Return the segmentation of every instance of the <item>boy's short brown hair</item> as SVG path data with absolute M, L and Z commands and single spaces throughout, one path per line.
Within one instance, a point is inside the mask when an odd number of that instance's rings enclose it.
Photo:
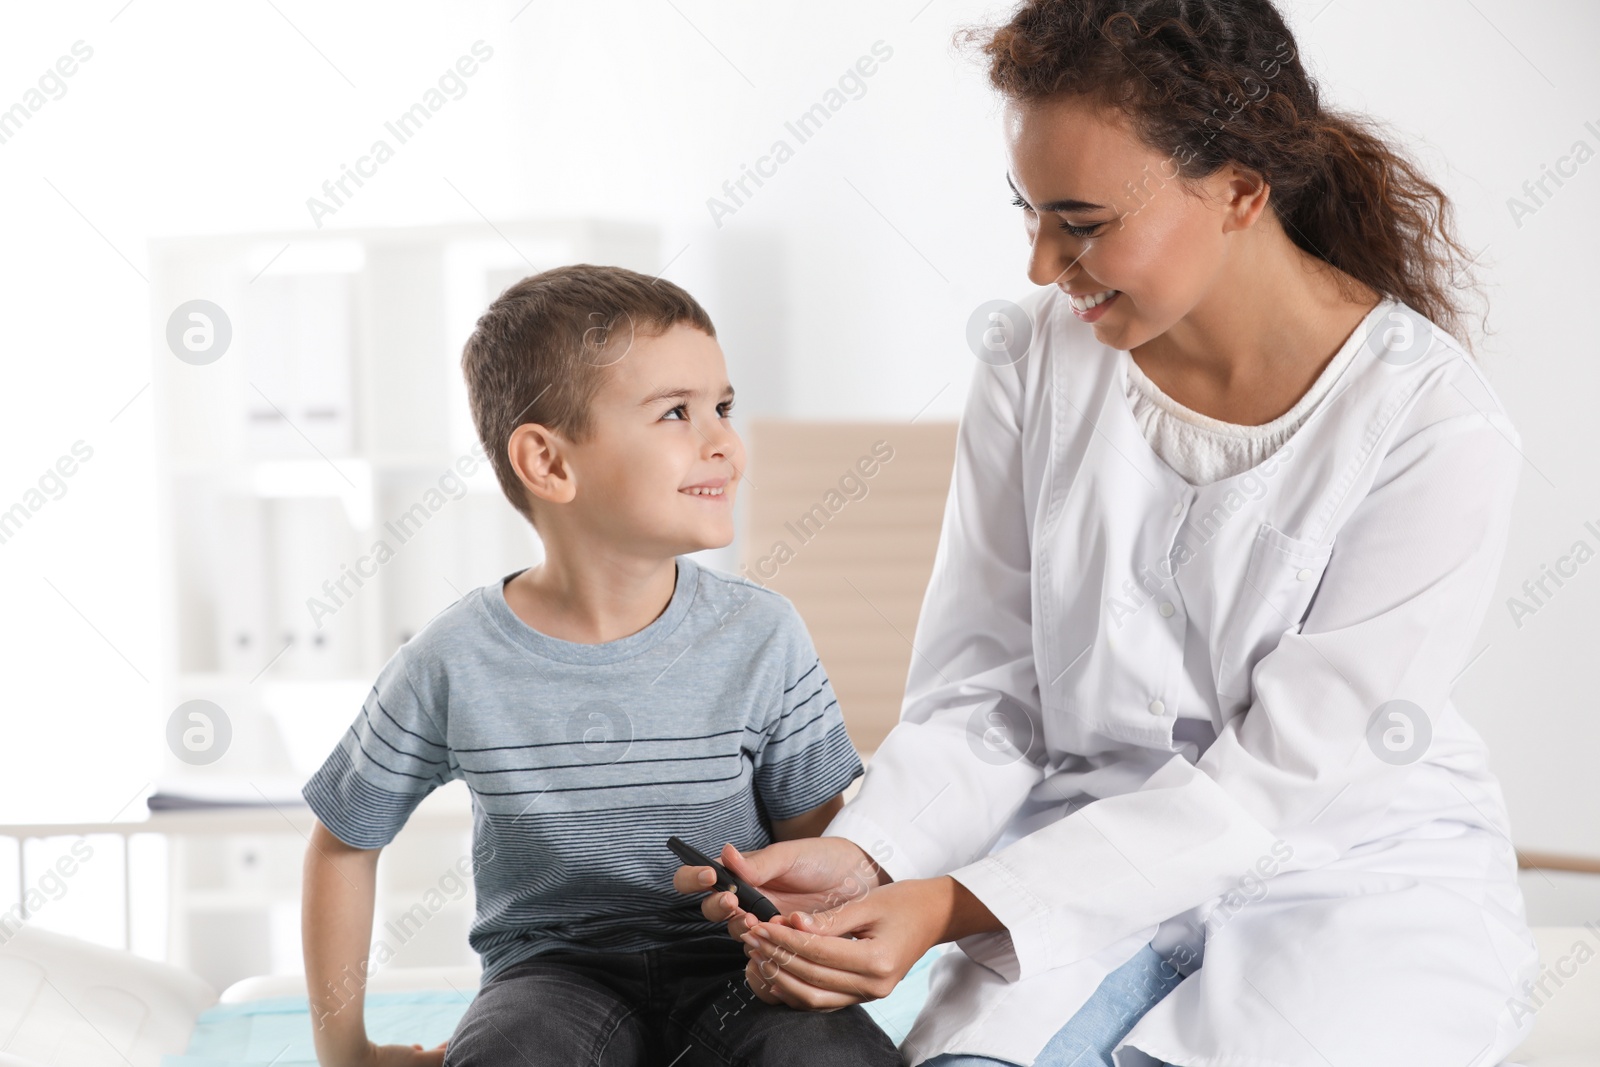
M 593 431 L 589 408 L 607 367 L 625 356 L 636 335 L 657 336 L 679 323 L 688 323 L 714 338 L 716 333 L 708 313 L 677 284 L 620 267 L 581 263 L 554 268 L 522 279 L 504 291 L 479 319 L 463 350 L 462 365 L 474 424 L 506 497 L 531 524 L 533 520 L 526 492 L 507 455 L 509 438 L 516 427 L 532 421 L 579 442 Z

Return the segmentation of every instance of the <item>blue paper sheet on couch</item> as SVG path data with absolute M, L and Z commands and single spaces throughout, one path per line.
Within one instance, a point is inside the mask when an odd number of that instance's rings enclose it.
M 200 1014 L 185 1054 L 163 1056 L 162 1067 L 317 1067 L 310 1025 L 308 999 L 303 996 L 266 998 L 239 1004 L 219 1004 Z M 381 1044 L 420 1044 L 429 1049 L 449 1039 L 476 990 L 445 990 L 369 994 L 364 1000 L 364 1017 L 369 1037 Z M 949 946 L 939 945 L 918 961 L 890 996 L 864 1007 L 898 1045 L 904 1038 L 927 997 L 931 964 Z

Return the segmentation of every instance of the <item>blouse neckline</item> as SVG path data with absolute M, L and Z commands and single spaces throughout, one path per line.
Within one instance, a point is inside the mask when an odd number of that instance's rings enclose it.
M 1166 413 L 1201 430 L 1223 437 L 1257 440 L 1269 439 L 1291 428 L 1308 414 L 1331 388 L 1356 355 L 1367 333 L 1363 328 L 1393 300 L 1386 298 L 1379 302 L 1350 334 L 1310 387 L 1285 413 L 1266 423 L 1255 425 L 1233 423 L 1219 420 L 1189 408 L 1167 395 L 1140 368 L 1129 352 L 1125 355 L 1129 384 Z

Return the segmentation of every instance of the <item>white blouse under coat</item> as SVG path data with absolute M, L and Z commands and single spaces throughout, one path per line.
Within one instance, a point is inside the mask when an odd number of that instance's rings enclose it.
M 1188 408 L 1166 395 L 1130 358 L 1127 362 L 1127 395 L 1133 415 L 1152 449 L 1192 485 L 1205 485 L 1255 467 L 1277 451 L 1321 401 L 1354 358 L 1359 346 L 1345 344 L 1319 375 L 1307 392 L 1286 412 L 1267 423 L 1253 426 L 1221 421 Z

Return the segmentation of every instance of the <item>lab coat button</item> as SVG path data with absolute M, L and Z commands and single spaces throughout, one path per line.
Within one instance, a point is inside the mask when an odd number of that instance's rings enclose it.
M 1158 698 L 1150 702 L 1148 709 L 1153 715 L 1162 715 L 1165 709 L 1163 701 Z
M 1182 501 L 1179 502 L 1175 502 L 1172 509 L 1172 515 L 1177 516 L 1181 514 L 1183 509 Z
M 1298 571 L 1296 576 L 1298 580 L 1303 581 L 1309 580 L 1312 576 L 1312 570 L 1305 568 L 1303 568 Z
M 1163 617 L 1171 617 L 1175 610 L 1171 602 L 1162 602 L 1159 606 L 1158 610 Z

